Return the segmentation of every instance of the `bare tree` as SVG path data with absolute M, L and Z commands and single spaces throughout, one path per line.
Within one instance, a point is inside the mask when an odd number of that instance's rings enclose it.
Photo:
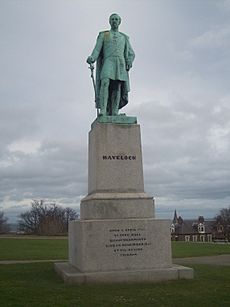
M 38 201 L 34 200 L 31 205 L 31 209 L 28 211 L 20 215 L 19 228 L 26 233 L 41 235 L 58 235 L 67 233 L 68 229 L 68 224 L 69 220 L 77 218 L 77 213 L 74 209 L 68 208 L 63 208 L 59 206 L 54 203 L 46 203 L 42 200 Z
M 220 210 L 219 216 L 220 216 L 222 220 L 225 225 L 229 225 L 230 223 L 230 205 L 229 208 L 224 208 Z
M 6 233 L 9 232 L 10 228 L 8 222 L 7 224 L 8 218 L 4 216 L 4 212 L 0 211 L 0 231 L 1 235 L 2 233 Z
M 215 218 L 215 222 L 213 226 L 213 227 L 216 232 L 221 232 L 221 229 L 223 234 L 228 241 L 230 241 L 230 206 L 227 208 L 225 208 L 221 209 L 218 215 L 217 214 Z
M 65 209 L 65 229 L 66 233 L 68 231 L 68 227 L 69 221 L 78 219 L 79 218 L 79 214 L 73 209 L 68 207 L 66 208 Z

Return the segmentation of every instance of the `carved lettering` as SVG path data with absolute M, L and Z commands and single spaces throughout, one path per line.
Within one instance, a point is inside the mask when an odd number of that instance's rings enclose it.
M 109 233 L 111 234 L 111 238 L 110 236 L 109 241 L 105 246 L 107 248 L 111 248 L 114 254 L 120 257 L 135 256 L 139 255 L 139 254 L 144 252 L 144 251 L 151 243 L 148 242 L 146 236 L 146 230 L 143 228 L 136 228 L 129 227 L 125 228 L 113 228 L 109 229 Z
M 133 161 L 131 160 L 136 160 L 136 156 L 134 155 L 103 155 L 102 158 L 104 160 L 128 160 Z

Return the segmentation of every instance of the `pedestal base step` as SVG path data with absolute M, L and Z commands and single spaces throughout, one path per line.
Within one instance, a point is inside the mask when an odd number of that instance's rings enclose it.
M 120 283 L 147 282 L 157 282 L 169 280 L 188 279 L 193 279 L 193 269 L 186 267 L 178 265 L 173 265 L 172 267 L 168 268 L 153 269 L 125 271 L 118 271 L 96 272 L 81 272 L 67 262 L 60 262 L 55 264 L 55 268 L 56 272 L 60 275 L 66 284 L 72 284 L 95 283 Z

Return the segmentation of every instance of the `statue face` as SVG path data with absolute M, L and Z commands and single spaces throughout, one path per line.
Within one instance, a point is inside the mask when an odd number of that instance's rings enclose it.
M 116 14 L 114 14 L 110 16 L 109 22 L 111 26 L 111 28 L 115 30 L 116 28 L 117 30 L 121 22 L 121 18 Z

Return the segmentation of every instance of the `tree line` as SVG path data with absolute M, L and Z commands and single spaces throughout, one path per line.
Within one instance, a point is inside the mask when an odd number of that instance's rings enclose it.
M 68 230 L 68 224 L 70 220 L 74 220 L 79 218 L 79 215 L 76 210 L 68 207 L 64 208 L 60 206 L 55 203 L 47 203 L 42 200 L 32 200 L 31 207 L 27 212 L 21 213 L 19 217 L 18 228 L 19 231 L 26 234 L 41 235 L 60 235 L 67 234 Z M 5 233 L 9 231 L 9 225 L 7 222 L 7 218 L 5 217 L 3 212 L 0 212 L 0 233 Z
M 7 219 L 9 218 L 5 217 L 4 212 L 0 211 L 0 234 L 8 233 L 10 229 L 10 227 L 7 221 L 9 220 Z
M 60 235 L 67 234 L 68 230 L 68 224 L 70 220 L 74 220 L 79 218 L 79 215 L 77 211 L 73 209 L 68 207 L 64 208 L 60 206 L 55 203 L 48 203 L 42 200 L 33 200 L 31 204 L 31 208 L 27 211 L 19 215 L 19 231 L 20 231 L 26 234 L 43 235 Z M 223 233 L 226 239 L 230 242 L 230 205 L 229 208 L 224 208 L 216 215 L 215 220 L 213 224 L 213 231 L 219 232 L 218 231 L 222 226 Z M 4 212 L 0 211 L 0 234 L 6 233 L 10 231 L 10 226 L 8 223 L 8 218 L 4 216 Z

